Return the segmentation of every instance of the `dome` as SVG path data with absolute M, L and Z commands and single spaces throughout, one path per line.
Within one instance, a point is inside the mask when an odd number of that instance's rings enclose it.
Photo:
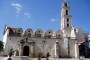
M 38 37 L 42 37 L 43 35 L 43 31 L 41 29 L 37 29 L 35 33 L 35 36 Z
M 63 38 L 63 32 L 60 30 L 59 29 L 56 33 L 56 38 Z
M 50 38 L 51 38 L 53 34 L 52 30 L 47 30 L 45 33 L 45 37 Z
M 25 36 L 31 37 L 33 34 L 33 30 L 30 28 L 25 31 Z

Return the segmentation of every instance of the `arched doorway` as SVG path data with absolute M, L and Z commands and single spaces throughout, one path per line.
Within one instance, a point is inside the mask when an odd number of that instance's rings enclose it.
M 29 56 L 29 47 L 28 46 L 24 46 L 23 51 L 23 56 Z

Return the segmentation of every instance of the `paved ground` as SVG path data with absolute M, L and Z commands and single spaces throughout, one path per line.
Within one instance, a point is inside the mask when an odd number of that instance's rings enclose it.
M 37 58 L 33 58 L 23 57 L 13 57 L 12 60 L 37 60 Z M 49 58 L 49 60 L 79 60 L 81 59 L 77 59 L 73 58 L 71 59 L 67 59 L 65 58 L 66 59 L 59 58 Z M 7 57 L 0 57 L 0 60 L 7 60 Z M 41 58 L 41 60 L 46 60 L 46 58 Z M 85 60 L 90 60 L 90 59 L 82 59 Z

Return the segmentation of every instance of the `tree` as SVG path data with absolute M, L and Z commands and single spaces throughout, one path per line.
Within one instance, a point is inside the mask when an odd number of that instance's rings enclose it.
M 3 46 L 4 46 L 2 41 L 0 39 L 0 52 L 4 51 L 3 50 Z

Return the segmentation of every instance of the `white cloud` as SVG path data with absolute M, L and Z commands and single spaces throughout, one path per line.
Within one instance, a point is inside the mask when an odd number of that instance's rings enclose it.
M 31 14 L 26 12 L 23 14 L 29 18 L 31 18 Z
M 23 6 L 21 4 L 17 3 L 11 3 L 11 6 L 16 9 L 17 15 L 15 16 L 19 16 L 21 9 L 22 11 Z M 31 14 L 26 12 L 21 12 L 21 15 L 22 13 L 25 17 L 30 18 L 31 18 Z
M 11 3 L 11 7 L 12 5 L 16 10 L 17 13 L 21 13 L 19 12 L 21 11 L 23 6 L 17 3 Z
M 50 19 L 51 22 L 55 22 L 57 20 L 55 19 Z
M 50 21 L 53 22 L 60 21 L 60 19 L 51 18 Z

